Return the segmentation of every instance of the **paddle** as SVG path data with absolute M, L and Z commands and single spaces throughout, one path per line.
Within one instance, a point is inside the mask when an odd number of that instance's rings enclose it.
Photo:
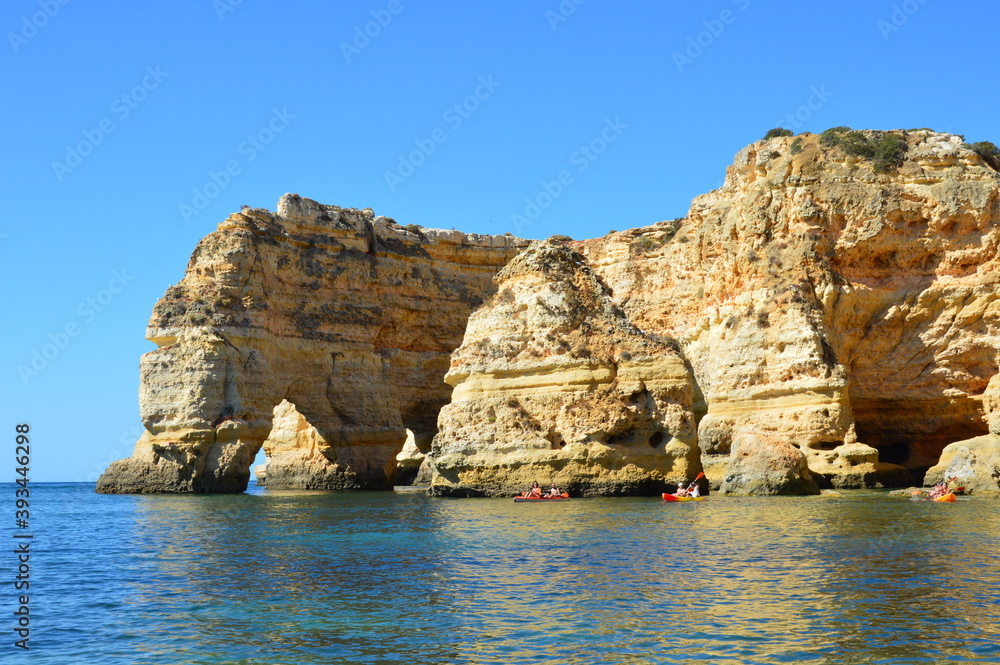
M 705 474 L 703 472 L 699 472 L 696 476 L 691 482 L 688 486 L 689 489 L 697 483 L 701 478 L 705 477 Z M 686 491 L 684 496 L 688 496 L 687 492 Z M 676 496 L 676 492 L 675 490 L 675 494 Z
M 690 492 L 690 487 L 695 484 L 701 479 L 705 477 L 705 475 L 703 472 L 699 472 L 696 476 L 695 478 L 688 487 Z

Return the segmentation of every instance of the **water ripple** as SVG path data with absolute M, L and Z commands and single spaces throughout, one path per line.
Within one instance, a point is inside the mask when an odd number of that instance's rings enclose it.
M 89 485 L 42 485 L 32 573 L 34 643 L 29 663 L 192 663 L 456 663 L 740 663 L 1000 663 L 1000 591 L 996 582 L 1000 502 L 979 499 L 944 505 L 899 501 L 878 493 L 847 493 L 844 498 L 719 498 L 698 504 L 666 505 L 654 499 L 590 499 L 548 505 L 514 504 L 508 500 L 437 500 L 418 495 L 257 492 L 235 496 L 98 496 Z

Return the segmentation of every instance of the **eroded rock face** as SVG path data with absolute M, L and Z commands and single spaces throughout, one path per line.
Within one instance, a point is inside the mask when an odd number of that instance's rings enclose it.
M 983 492 L 996 485 L 1000 414 L 986 385 L 997 374 L 1000 345 L 1000 172 L 953 135 L 916 130 L 905 134 L 907 153 L 897 169 L 884 173 L 811 135 L 757 141 L 738 153 L 721 188 L 694 199 L 688 217 L 578 243 L 537 243 L 515 260 L 525 241 L 425 229 L 416 234 L 368 211 L 344 210 L 293 196 L 282 197 L 277 215 L 253 209 L 234 215 L 197 246 L 183 283 L 171 288 L 157 306 L 146 335 L 161 347 L 142 358 L 141 408 L 146 430 L 132 458 L 113 464 L 99 483 L 99 491 L 243 491 L 253 455 L 269 435 L 268 487 L 385 488 L 399 463 L 438 494 L 510 494 L 539 479 L 585 494 L 657 493 L 703 469 L 712 487 L 733 493 L 812 493 L 819 487 L 906 486 L 935 464 L 928 478 L 960 470 Z
M 446 381 L 454 387 L 451 403 L 442 409 L 428 462 L 432 471 L 431 492 L 440 495 L 472 495 L 509 496 L 528 488 L 535 479 L 546 486 L 553 482 L 577 495 L 647 494 L 663 490 L 665 483 L 690 478 L 699 470 L 692 402 L 692 378 L 671 340 L 657 340 L 636 328 L 610 299 L 610 293 L 575 250 L 553 242 L 536 242 L 497 275 L 498 294 L 471 316 L 462 346 L 454 352 Z
M 984 406 L 989 429 L 989 434 L 952 443 L 945 447 L 937 464 L 928 471 L 925 480 L 925 485 L 932 485 L 938 482 L 954 480 L 956 486 L 964 486 L 967 493 L 973 494 L 1000 495 L 1000 374 L 991 379 L 983 396 Z
M 907 478 L 901 466 L 919 476 L 936 461 L 945 444 L 986 432 L 981 395 L 995 370 L 999 319 L 997 245 L 1000 238 L 1000 174 L 955 136 L 923 131 L 908 133 L 906 159 L 895 173 L 874 173 L 870 163 L 822 144 L 817 136 L 777 138 L 752 144 L 738 154 L 722 188 L 694 200 L 688 217 L 581 243 L 581 249 L 630 319 L 643 330 L 679 339 L 697 380 L 700 445 L 707 474 L 716 488 L 724 482 L 739 431 L 791 443 L 804 453 L 819 484 L 846 487 L 902 484 Z
M 733 438 L 732 451 L 725 469 L 725 476 L 721 486 L 721 493 L 735 495 L 819 494 L 820 490 L 807 467 L 807 457 L 796 447 L 781 437 L 765 438 L 751 431 Z
M 282 439 L 280 427 L 265 475 L 268 487 L 383 488 L 391 485 L 397 455 L 410 428 L 427 447 L 435 430 L 437 411 L 449 398 L 449 388 L 441 380 L 448 368 L 450 352 L 460 344 L 469 313 L 493 293 L 492 276 L 528 243 L 517 239 L 429 229 L 406 229 L 367 210 L 343 209 L 287 194 L 279 202 L 277 214 L 255 209 L 233 214 L 195 248 L 182 283 L 170 288 L 154 309 L 146 337 L 159 346 L 141 360 L 140 410 L 146 430 L 131 458 L 113 463 L 97 483 L 100 492 L 244 492 L 249 478 L 249 465 L 272 429 L 275 407 L 286 400 L 305 425 Z

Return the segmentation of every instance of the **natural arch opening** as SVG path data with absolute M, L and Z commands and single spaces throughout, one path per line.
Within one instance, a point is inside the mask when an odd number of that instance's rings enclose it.
M 262 444 L 251 464 L 251 484 L 261 487 L 265 487 L 266 469 L 268 459 Z
M 396 457 L 396 467 L 393 482 L 394 486 L 413 486 L 418 484 L 418 477 L 421 466 L 426 456 L 426 451 L 420 450 L 415 433 L 410 429 L 406 429 L 406 439 L 401 450 Z

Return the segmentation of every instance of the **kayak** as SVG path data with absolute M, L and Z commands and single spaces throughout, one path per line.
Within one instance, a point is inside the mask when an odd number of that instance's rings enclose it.
M 664 502 L 677 502 L 700 501 L 704 501 L 708 497 L 703 497 L 677 496 L 667 493 L 663 493 L 662 496 Z
M 532 503 L 545 502 L 556 502 L 569 500 L 569 496 L 567 492 L 554 497 L 553 496 L 531 497 L 515 496 L 513 499 L 515 503 L 524 502 Z
M 941 496 L 930 500 L 937 502 L 956 502 L 956 495 L 953 491 Z

